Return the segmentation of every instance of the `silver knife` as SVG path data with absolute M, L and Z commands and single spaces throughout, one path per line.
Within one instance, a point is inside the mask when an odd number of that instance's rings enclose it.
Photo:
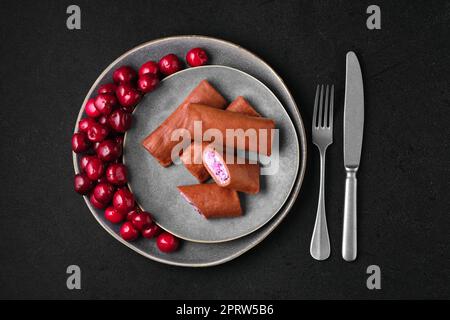
M 346 171 L 345 197 L 344 208 L 343 231 L 342 254 L 345 261 L 355 261 L 357 254 L 357 183 L 356 174 L 359 168 L 363 136 L 364 118 L 364 97 L 362 75 L 360 65 L 354 52 L 351 51 L 346 54 L 346 77 L 345 90 L 344 113 L 344 163 Z

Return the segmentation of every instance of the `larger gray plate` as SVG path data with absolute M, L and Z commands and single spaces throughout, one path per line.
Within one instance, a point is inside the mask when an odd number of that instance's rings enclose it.
M 239 70 L 223 66 L 207 66 L 183 70 L 163 80 L 159 88 L 144 98 L 135 109 L 133 116 L 134 121 L 132 127 L 125 136 L 124 149 L 124 162 L 127 166 L 129 174 L 129 184 L 141 207 L 152 214 L 162 228 L 183 239 L 196 242 L 213 243 L 229 241 L 247 235 L 261 227 L 277 213 L 288 197 L 296 178 L 299 166 L 299 146 L 295 128 L 283 106 L 273 93 L 258 80 Z M 256 195 L 240 194 L 244 215 L 234 219 L 206 219 L 195 211 L 179 193 L 176 187 L 182 185 L 197 184 L 197 180 L 180 164 L 164 168 L 141 145 L 142 140 L 168 117 L 202 79 L 207 79 L 229 101 L 240 95 L 246 97 L 261 115 L 273 119 L 280 134 L 280 143 L 273 144 L 280 147 L 277 153 L 275 147 L 272 162 L 273 174 L 261 176 L 261 191 Z
M 163 263 L 180 266 L 203 267 L 217 265 L 231 260 L 245 253 L 266 238 L 286 216 L 298 196 L 306 169 L 306 135 L 301 117 L 294 100 L 282 80 L 268 64 L 250 52 L 230 42 L 203 36 L 176 36 L 147 42 L 125 53 L 109 65 L 96 80 L 87 94 L 83 102 L 82 107 L 90 97 L 94 95 L 99 85 L 110 81 L 114 69 L 123 64 L 130 64 L 137 68 L 142 62 L 151 59 L 157 59 L 171 51 L 182 57 L 191 47 L 203 47 L 208 50 L 211 58 L 211 63 L 217 65 L 224 65 L 236 68 L 256 77 L 271 89 L 281 102 L 290 116 L 296 128 L 299 139 L 301 152 L 299 172 L 291 193 L 283 207 L 273 219 L 260 229 L 245 237 L 233 241 L 216 244 L 204 244 L 186 241 L 176 253 L 166 254 L 159 252 L 155 246 L 154 242 L 142 239 L 133 243 L 129 243 L 121 239 L 118 233 L 119 227 L 108 223 L 103 217 L 103 212 L 97 210 L 91 205 L 86 197 L 84 199 L 97 222 L 112 236 L 126 246 L 147 258 Z M 79 167 L 75 153 L 73 159 L 75 172 L 79 172 Z M 81 106 L 77 121 L 85 115 Z

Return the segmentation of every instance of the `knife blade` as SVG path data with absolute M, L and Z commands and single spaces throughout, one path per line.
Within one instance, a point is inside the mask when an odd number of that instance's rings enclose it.
M 364 119 L 364 97 L 362 75 L 360 65 L 355 53 L 351 51 L 347 53 L 346 60 L 346 75 L 345 90 L 344 113 L 344 164 L 346 168 L 358 168 L 359 166 L 362 146 Z
M 343 230 L 342 253 L 344 260 L 349 261 L 355 261 L 357 254 L 357 184 L 356 173 L 359 167 L 362 147 L 364 120 L 364 96 L 362 76 L 360 65 L 355 53 L 351 51 L 346 54 L 346 75 L 345 90 L 344 113 L 344 164 L 346 171 L 345 197 L 344 208 Z

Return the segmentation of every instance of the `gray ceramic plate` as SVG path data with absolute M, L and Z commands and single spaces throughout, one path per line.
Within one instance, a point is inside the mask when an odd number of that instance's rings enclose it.
M 133 127 L 125 134 L 124 151 L 124 162 L 127 166 L 129 174 L 129 185 L 142 209 L 151 213 L 162 228 L 183 239 L 197 242 L 214 243 L 234 240 L 251 233 L 264 225 L 280 210 L 289 195 L 296 178 L 299 166 L 299 146 L 296 131 L 286 111 L 274 94 L 258 80 L 239 70 L 223 66 L 207 66 L 203 67 L 186 69 L 163 80 L 159 88 L 144 98 L 135 109 L 133 116 Z M 273 157 L 272 168 L 278 168 L 274 174 L 261 176 L 261 191 L 256 195 L 240 194 L 244 215 L 236 218 L 216 219 L 207 220 L 196 212 L 179 193 L 176 186 L 196 184 L 197 180 L 180 164 L 164 168 L 142 147 L 141 142 L 147 135 L 158 127 L 177 107 L 199 82 L 206 78 L 229 102 L 239 95 L 244 96 L 262 116 L 273 119 L 279 132 L 279 151 Z
M 130 50 L 111 63 L 99 76 L 95 81 L 86 96 L 82 104 L 82 107 L 90 97 L 94 96 L 98 86 L 111 80 L 113 70 L 122 64 L 128 64 L 137 68 L 144 61 L 151 59 L 156 60 L 169 52 L 173 52 L 181 57 L 192 47 L 202 47 L 207 50 L 211 58 L 211 64 L 230 66 L 245 72 L 255 77 L 268 86 L 281 102 L 290 116 L 298 134 L 300 146 L 300 166 L 296 181 L 290 194 L 283 207 L 275 217 L 260 229 L 246 236 L 233 241 L 215 244 L 207 244 L 184 241 L 177 252 L 170 254 L 161 253 L 156 247 L 154 241 L 143 239 L 129 243 L 120 238 L 118 233 L 119 227 L 111 224 L 103 218 L 103 212 L 94 208 L 86 197 L 84 199 L 93 216 L 102 227 L 113 237 L 124 245 L 145 257 L 159 262 L 178 266 L 203 267 L 217 265 L 231 260 L 241 255 L 251 249 L 266 238 L 286 216 L 297 198 L 302 184 L 306 168 L 307 147 L 304 126 L 298 109 L 289 91 L 282 80 L 270 66 L 252 53 L 232 43 L 215 38 L 200 36 L 177 36 L 151 41 L 143 44 Z M 73 160 L 75 172 L 79 172 L 78 157 L 73 153 Z M 81 106 L 77 121 L 85 116 Z M 295 214 L 302 214 L 300 211 Z

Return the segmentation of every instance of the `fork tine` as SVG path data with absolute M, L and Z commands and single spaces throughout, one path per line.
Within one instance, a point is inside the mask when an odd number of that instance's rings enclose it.
M 323 127 L 328 127 L 328 121 L 329 103 L 329 85 L 326 85 L 325 94 L 325 99 L 323 115 Z
M 318 126 L 317 121 L 318 106 L 319 100 L 319 89 L 320 85 L 317 85 L 316 93 L 315 98 L 314 106 L 313 117 L 313 126 L 316 127 Z
M 333 115 L 334 109 L 334 85 L 331 86 L 330 99 L 330 103 L 329 110 L 330 108 L 329 115 L 329 122 L 328 120 L 329 125 L 327 125 L 331 128 L 333 127 L 333 123 L 334 113 Z
M 323 101 L 324 87 L 322 84 L 320 87 L 320 94 L 319 105 L 318 122 L 318 127 L 323 127 Z

